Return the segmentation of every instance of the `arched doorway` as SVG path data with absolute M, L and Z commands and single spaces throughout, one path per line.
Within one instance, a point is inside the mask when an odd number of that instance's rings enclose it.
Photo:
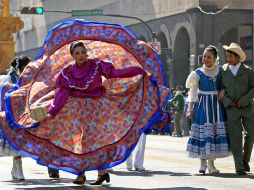
M 253 68 L 253 49 L 253 44 L 252 40 L 253 36 L 252 32 L 253 30 L 253 26 L 251 25 L 237 25 L 239 26 L 235 26 L 229 30 L 221 36 L 220 40 L 217 45 L 218 45 L 220 61 L 221 64 L 224 64 L 226 62 L 225 57 L 225 52 L 223 48 L 222 49 L 222 45 L 230 45 L 230 43 L 234 42 L 239 44 L 245 53 L 246 55 L 246 60 L 244 63 L 248 65 L 252 68 Z
M 157 36 L 158 41 L 161 43 L 161 55 L 159 55 L 162 65 L 164 73 L 164 77 L 167 88 L 168 87 L 170 86 L 169 82 L 170 80 L 170 76 L 168 64 L 169 52 L 167 39 L 164 33 L 165 32 L 159 32 Z
M 173 55 L 174 69 L 174 86 L 180 85 L 184 87 L 185 86 L 185 82 L 190 71 L 189 59 L 190 55 L 190 40 L 188 32 L 183 26 L 182 28 L 180 28 L 177 34 L 175 39 Z

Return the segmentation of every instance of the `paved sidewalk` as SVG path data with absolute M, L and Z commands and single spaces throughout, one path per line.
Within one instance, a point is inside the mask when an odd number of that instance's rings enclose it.
M 254 175 L 250 174 L 246 176 L 238 176 L 234 175 L 233 158 L 231 157 L 215 160 L 216 167 L 221 170 L 221 173 L 217 175 L 198 175 L 199 163 L 198 159 L 191 159 L 187 157 L 186 149 L 187 137 L 180 138 L 165 136 L 147 136 L 147 147 L 145 155 L 145 168 L 148 170 L 144 172 L 127 171 L 124 164 L 117 166 L 111 174 L 111 182 L 108 184 L 105 183 L 101 186 L 91 186 L 87 184 L 97 178 L 97 172 L 95 171 L 87 172 L 87 182 L 85 186 L 79 186 L 72 183 L 76 176 L 65 172 L 60 172 L 60 180 L 53 180 L 48 178 L 47 168 L 37 165 L 35 161 L 29 158 L 23 158 L 23 163 L 24 173 L 26 180 L 22 182 L 12 180 L 10 175 L 12 163 L 12 157 L 0 157 L 0 190 L 7 190 L 16 189 L 21 190 L 25 189 L 42 190 L 67 190 L 78 189 L 113 190 L 131 190 L 138 189 L 173 190 L 254 190 Z M 252 171 L 250 172 L 254 173 L 254 153 L 251 160 Z

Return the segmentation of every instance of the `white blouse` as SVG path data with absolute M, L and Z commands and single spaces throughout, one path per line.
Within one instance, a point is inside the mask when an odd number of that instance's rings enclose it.
M 188 95 L 188 102 L 196 102 L 198 99 L 198 95 L 199 83 L 199 79 L 200 79 L 198 75 L 195 71 L 192 71 L 189 75 L 186 81 L 186 85 L 185 86 L 190 89 Z

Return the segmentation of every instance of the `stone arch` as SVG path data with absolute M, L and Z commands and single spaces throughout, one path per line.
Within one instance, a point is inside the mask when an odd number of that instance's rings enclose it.
M 164 32 L 160 31 L 157 35 L 157 39 L 161 44 L 161 54 L 159 55 L 162 65 L 164 73 L 164 77 L 166 85 L 167 86 L 169 87 L 169 79 L 170 75 L 168 65 L 169 51 L 167 38 Z
M 172 42 L 171 36 L 167 27 L 165 24 L 161 24 L 160 27 L 160 32 L 163 32 L 164 33 L 168 43 L 168 47 L 171 48 Z
M 247 57 L 245 63 L 246 64 L 252 67 L 253 67 L 252 63 L 253 57 L 253 45 L 252 41 L 253 35 L 253 25 L 247 24 L 239 24 L 241 25 L 236 25 L 227 30 L 222 36 L 221 34 L 219 41 L 217 42 L 217 46 L 219 50 L 220 63 L 223 64 L 226 62 L 225 57 L 225 52 L 222 46 L 224 45 L 228 45 L 233 42 L 237 43 L 241 46 L 245 53 Z
M 190 53 L 190 39 L 189 34 L 186 28 L 185 27 L 181 27 L 177 32 L 174 44 L 173 58 L 174 66 L 174 86 L 178 85 L 185 86 L 185 82 L 190 71 L 189 61 Z

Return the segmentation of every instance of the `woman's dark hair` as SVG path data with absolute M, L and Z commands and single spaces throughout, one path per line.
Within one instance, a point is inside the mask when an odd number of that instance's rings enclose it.
M 86 49 L 86 48 L 83 42 L 79 41 L 77 42 L 73 42 L 70 46 L 70 53 L 73 54 L 75 48 L 78 47 L 82 47 Z
M 240 56 L 238 54 L 230 50 L 225 51 L 236 56 L 236 57 Z
M 31 59 L 27 56 L 20 56 L 15 58 L 11 61 L 10 65 L 15 68 L 19 70 L 20 70 L 25 67 L 27 66 L 27 64 L 31 62 Z
M 218 55 L 218 51 L 216 47 L 212 45 L 210 45 L 206 47 L 205 50 L 206 51 L 207 51 L 211 52 L 214 56 L 216 59 Z

